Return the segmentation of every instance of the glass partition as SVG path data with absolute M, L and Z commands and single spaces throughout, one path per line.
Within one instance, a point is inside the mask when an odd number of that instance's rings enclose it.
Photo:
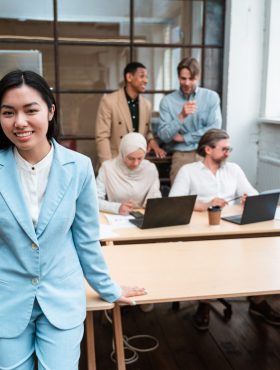
M 60 85 L 61 89 L 99 90 L 113 90 L 119 88 L 123 81 L 123 72 L 124 66 L 129 62 L 129 49 L 126 47 L 102 46 L 84 46 L 86 45 L 74 46 L 62 45 L 59 49 L 60 71 Z
M 198 58 L 202 68 L 201 85 L 222 93 L 222 77 L 225 0 L 148 0 L 143 6 L 143 0 L 47 0 L 43 1 L 33 0 L 1 0 L 0 23 L 0 66 L 2 75 L 7 72 L 7 68 L 33 68 L 43 74 L 53 89 L 57 99 L 59 118 L 64 135 L 71 136 L 76 143 L 76 149 L 94 156 L 94 148 L 95 116 L 102 93 L 108 93 L 120 87 L 123 81 L 123 69 L 128 62 L 137 60 L 147 66 L 149 81 L 145 96 L 151 101 L 154 114 L 154 124 L 156 124 L 160 100 L 164 94 L 178 88 L 177 66 L 182 57 L 191 56 Z M 18 56 L 12 58 L 5 53 L 14 53 Z M 39 65 L 34 67 L 34 55 Z
M 72 0 L 58 0 L 58 27 L 59 39 L 64 40 L 80 41 L 107 42 L 113 43 L 116 42 L 121 42 L 128 43 L 130 35 L 130 12 L 129 10 L 130 4 L 129 0 Z
M 203 1 L 182 1 L 176 0 L 172 1 L 168 0 L 152 0 L 148 2 L 143 6 L 143 0 L 135 0 L 134 33 L 134 37 L 143 40 L 140 42 L 147 43 L 174 44 L 193 44 L 202 42 L 203 10 Z

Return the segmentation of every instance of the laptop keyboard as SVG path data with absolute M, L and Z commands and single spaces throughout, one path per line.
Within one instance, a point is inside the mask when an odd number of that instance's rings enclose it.
M 233 216 L 229 216 L 225 217 L 226 219 L 231 221 L 238 222 L 238 224 L 241 220 L 241 215 L 235 215 Z
M 138 227 L 141 228 L 143 223 L 144 217 L 143 218 L 137 217 L 139 218 L 131 219 L 129 221 Z

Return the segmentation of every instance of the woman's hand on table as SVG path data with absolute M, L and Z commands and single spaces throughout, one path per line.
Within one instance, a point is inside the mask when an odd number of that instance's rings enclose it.
M 133 297 L 145 295 L 147 294 L 147 292 L 145 288 L 133 287 L 121 287 L 122 289 L 122 296 L 115 302 L 120 303 L 121 303 L 129 305 L 136 305 L 136 302 L 130 297 Z

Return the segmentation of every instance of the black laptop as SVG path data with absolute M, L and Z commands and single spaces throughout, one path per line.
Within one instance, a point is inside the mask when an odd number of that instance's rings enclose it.
M 231 222 L 238 224 L 247 224 L 271 220 L 274 218 L 279 197 L 279 192 L 274 193 L 266 193 L 247 197 L 242 214 L 233 216 L 222 217 L 222 219 Z
M 197 195 L 187 195 L 189 196 L 169 197 L 148 199 L 146 205 L 144 216 L 133 219 L 128 220 L 137 226 L 142 229 L 155 228 L 178 225 L 187 224 L 190 222 L 191 217 L 194 207 Z

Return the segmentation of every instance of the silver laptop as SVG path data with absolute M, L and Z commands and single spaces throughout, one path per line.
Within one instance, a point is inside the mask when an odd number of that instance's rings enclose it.
M 231 222 L 242 225 L 243 224 L 247 224 L 271 220 L 275 217 L 276 208 L 278 203 L 279 196 L 279 192 L 274 193 L 266 193 L 247 197 L 244 207 L 242 215 L 227 216 L 229 217 L 222 217 L 222 219 Z
M 194 207 L 197 195 L 187 195 L 189 196 L 169 197 L 148 199 L 146 205 L 144 216 L 129 220 L 129 221 L 137 226 L 142 229 L 154 228 L 187 224 L 190 222 L 191 217 Z

